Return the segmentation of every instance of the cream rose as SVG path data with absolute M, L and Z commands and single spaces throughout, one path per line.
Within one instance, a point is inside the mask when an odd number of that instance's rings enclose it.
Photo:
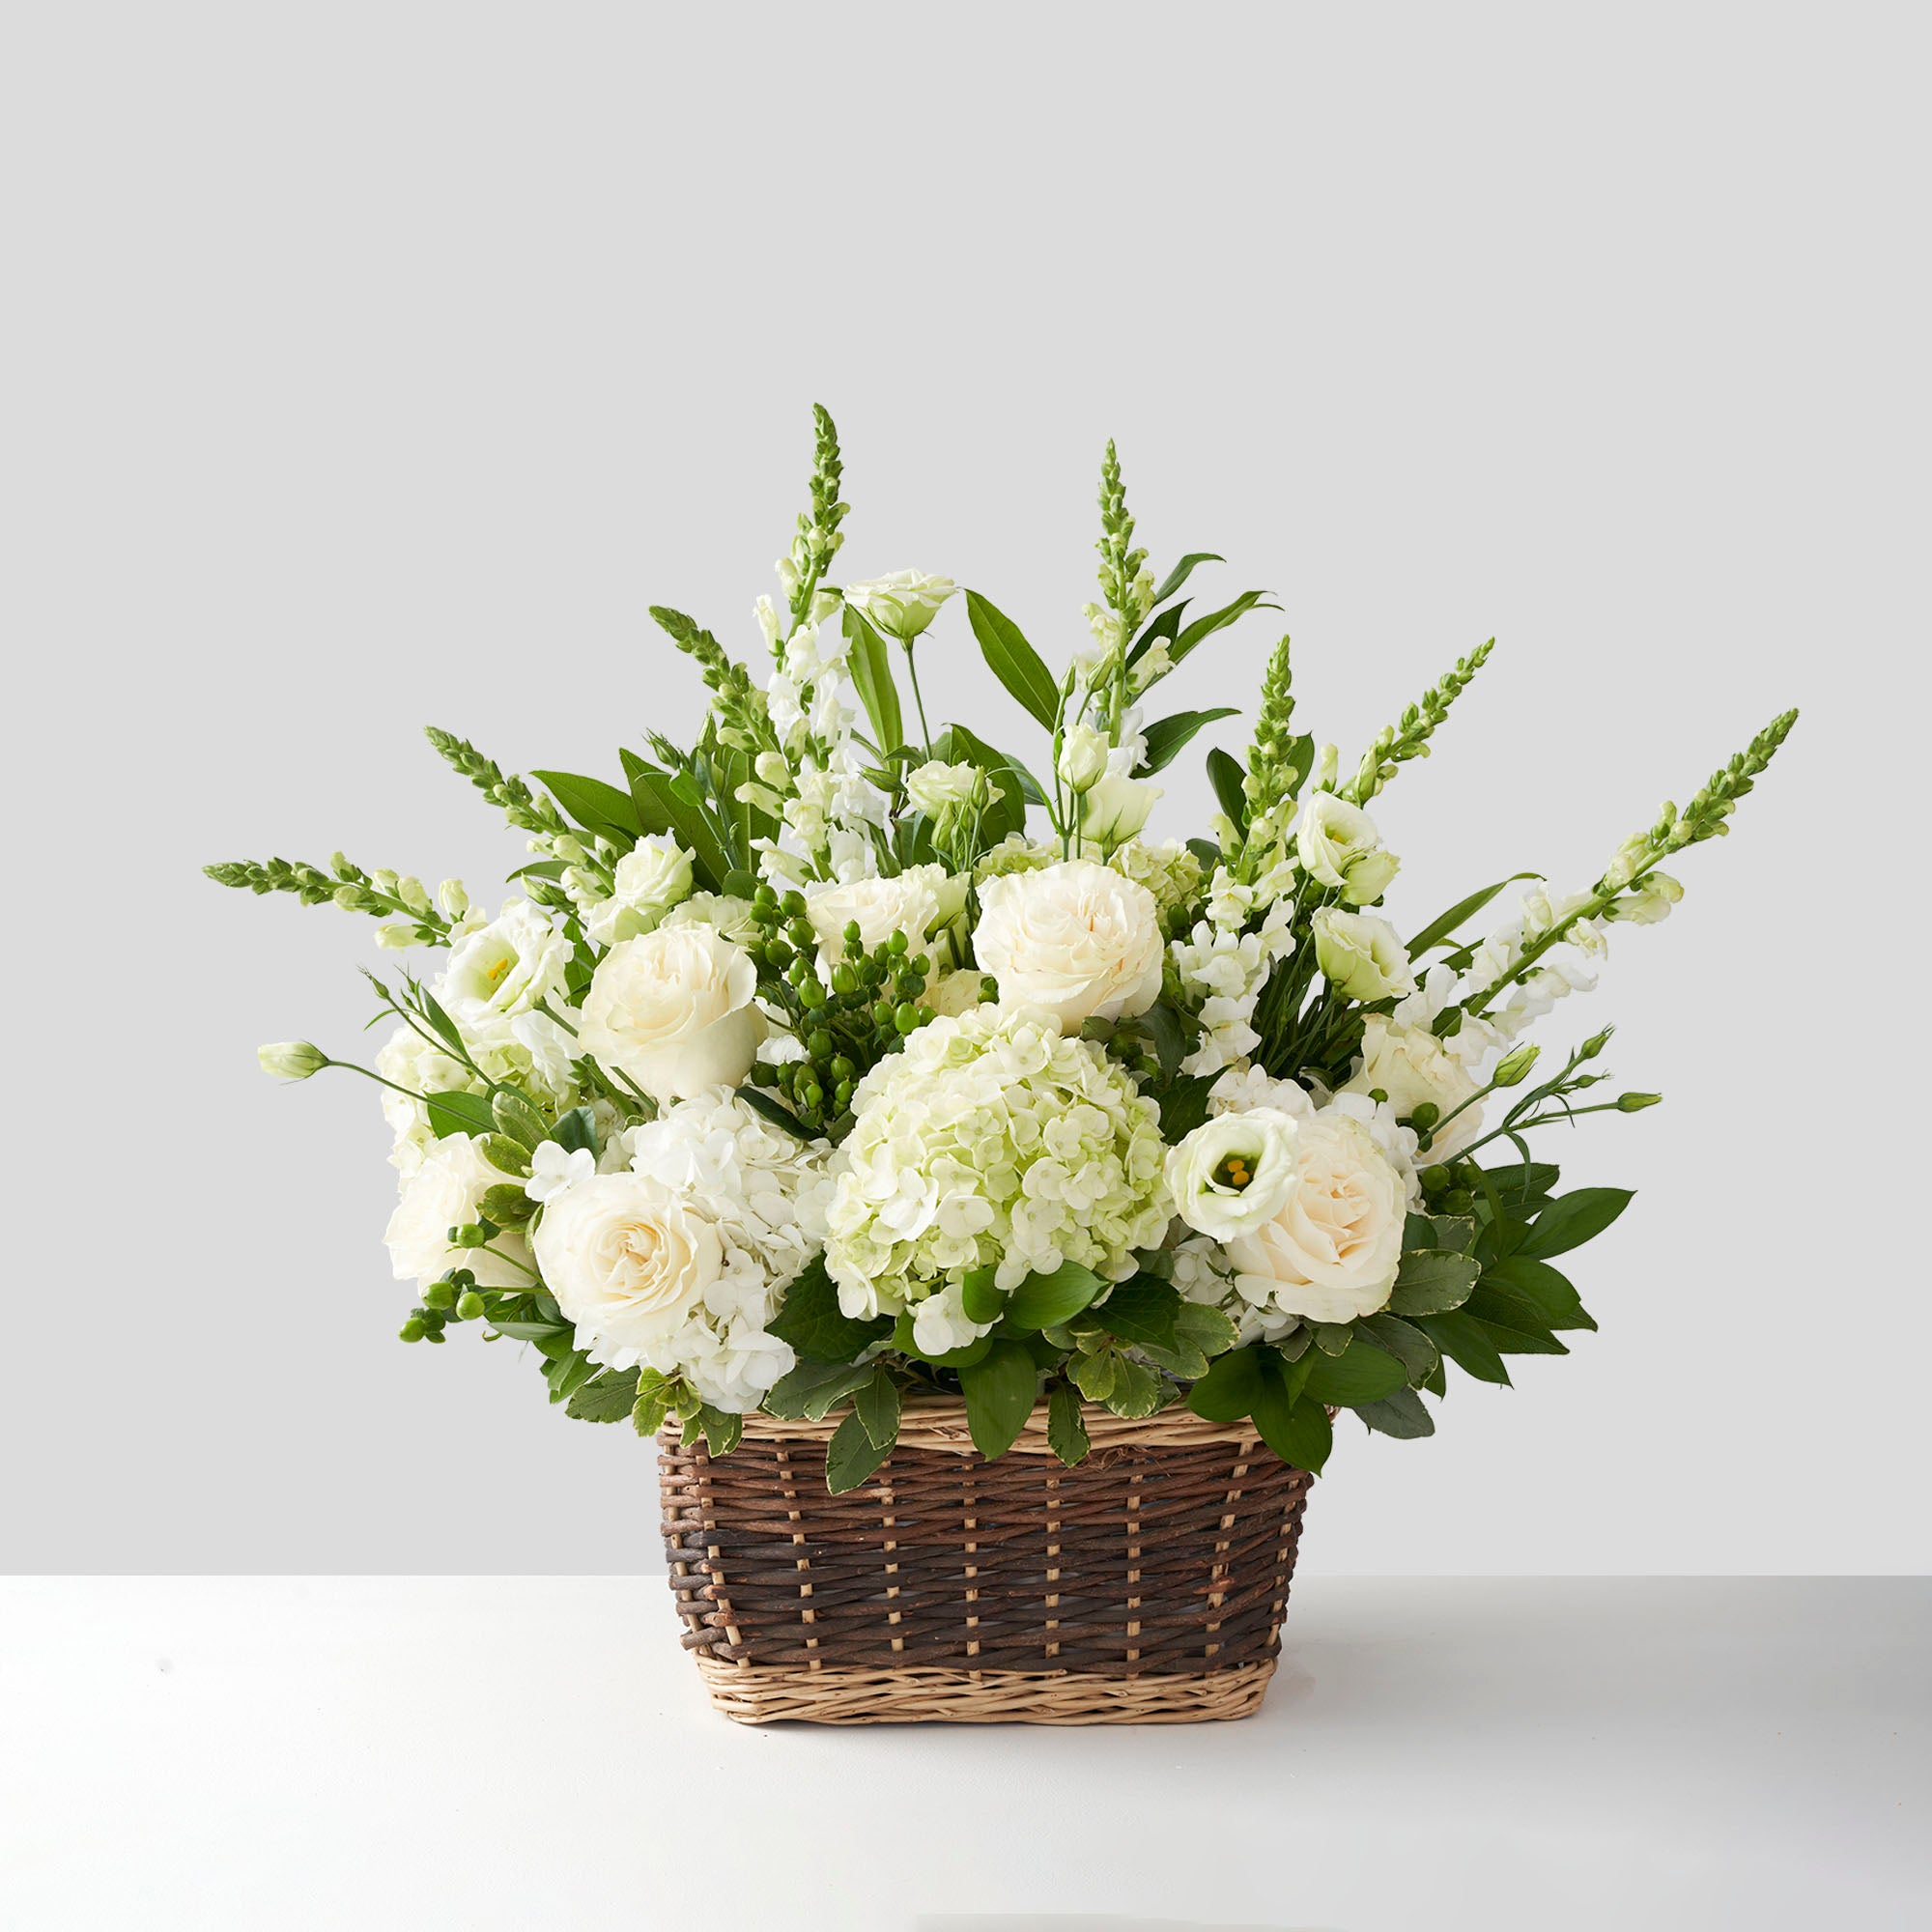
M 1437 1107 L 1439 1119 L 1455 1113 L 1455 1118 L 1434 1142 L 1427 1156 L 1432 1163 L 1449 1159 L 1481 1131 L 1481 1109 L 1473 1106 L 1456 1113 L 1478 1090 L 1476 1080 L 1428 1029 L 1400 1024 L 1376 1013 L 1366 1018 L 1361 1067 L 1340 1091 L 1363 1095 L 1378 1091 L 1385 1095 L 1398 1118 L 1406 1119 L 1424 1102 Z
M 1330 792 L 1316 792 L 1305 801 L 1296 831 L 1296 853 L 1305 871 L 1320 884 L 1335 890 L 1351 905 L 1367 904 L 1378 898 L 1399 870 L 1400 860 L 1381 847 L 1378 831 L 1369 814 Z
M 643 839 L 620 859 L 613 869 L 611 896 L 588 907 L 583 919 L 584 933 L 595 943 L 606 947 L 655 929 L 669 910 L 690 896 L 694 885 L 691 857 L 674 843 Z
M 724 1247 L 716 1226 L 686 1200 L 649 1177 L 633 1172 L 616 1172 L 578 1179 L 546 1205 L 532 1238 L 536 1260 L 548 1289 L 579 1332 L 580 1346 L 593 1347 L 600 1359 L 624 1367 L 640 1351 L 662 1346 L 679 1328 L 724 1271 Z
M 1194 1231 L 1223 1241 L 1251 1233 L 1280 1212 L 1296 1181 L 1297 1122 L 1283 1112 L 1265 1107 L 1212 1118 L 1169 1151 L 1166 1161 L 1166 1179 L 1179 1216 Z
M 829 965 L 844 957 L 844 931 L 848 923 L 858 923 L 862 947 L 869 952 L 888 941 L 895 930 L 905 932 L 910 954 L 929 951 L 926 942 L 929 929 L 949 913 L 949 901 L 963 897 L 941 865 L 916 866 L 895 876 L 862 879 L 848 884 L 828 883 L 807 888 L 807 919 L 818 937 L 821 958 Z
M 1236 1286 L 1246 1298 L 1314 1321 L 1345 1322 L 1381 1308 L 1387 1301 L 1401 1259 L 1406 1208 L 1405 1184 L 1359 1122 L 1326 1113 L 1300 1124 L 1294 1143 L 1294 1176 L 1284 1204 L 1269 1221 L 1225 1244 L 1236 1275 Z
M 1077 860 L 985 880 L 980 890 L 981 913 L 973 940 L 979 965 L 997 979 L 1002 1006 L 1036 1006 L 1054 1014 L 1065 1034 L 1077 1033 L 1085 1019 L 1134 1017 L 1151 1008 L 1161 988 L 1163 948 L 1155 901 L 1147 888 L 1095 862 Z
M 1325 907 L 1314 913 L 1312 923 L 1319 966 L 1332 986 L 1349 997 L 1367 1003 L 1414 992 L 1415 982 L 1405 947 L 1392 924 L 1382 919 Z
M 756 971 L 746 952 L 706 925 L 669 925 L 615 945 L 597 967 L 582 1004 L 578 1047 L 609 1069 L 626 1074 L 656 1100 L 688 1097 L 714 1086 L 736 1086 L 750 1069 L 766 1026 L 755 1004 Z
M 447 1237 L 449 1228 L 475 1222 L 484 1193 L 512 1179 L 483 1157 L 479 1142 L 467 1134 L 453 1134 L 431 1143 L 405 1184 L 384 1235 L 396 1279 L 412 1279 L 425 1286 L 459 1264 L 469 1269 L 482 1286 L 499 1288 L 528 1286 L 530 1276 L 504 1256 L 527 1263 L 528 1251 L 521 1235 L 504 1229 L 491 1244 L 503 1253 L 450 1248 Z

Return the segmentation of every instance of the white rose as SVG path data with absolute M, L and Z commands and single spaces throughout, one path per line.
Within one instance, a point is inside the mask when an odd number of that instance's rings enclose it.
M 908 569 L 843 586 L 843 601 L 862 614 L 873 627 L 905 643 L 924 630 L 956 587 L 952 579 Z
M 672 925 L 616 944 L 597 967 L 582 1005 L 578 1047 L 609 1069 L 625 1073 L 657 1101 L 685 1097 L 715 1086 L 735 1086 L 752 1066 L 765 1026 L 755 1003 L 756 971 L 748 953 L 708 926 Z
M 524 899 L 506 901 L 497 919 L 455 942 L 447 967 L 432 989 L 464 1033 L 488 1041 L 506 1037 L 509 1020 L 562 993 L 571 943 L 542 910 Z
M 1335 989 L 1357 1001 L 1372 1002 L 1415 991 L 1415 984 L 1405 947 L 1393 926 L 1386 920 L 1326 907 L 1314 913 L 1312 923 L 1320 969 Z
M 1059 777 L 1074 793 L 1086 793 L 1107 773 L 1110 747 L 1107 736 L 1092 725 L 1077 724 L 1065 733 L 1058 762 Z
M 853 922 L 859 925 L 863 950 L 870 952 L 889 941 L 894 931 L 904 931 L 911 955 L 927 951 L 926 934 L 961 895 L 948 889 L 953 884 L 941 865 L 914 866 L 896 876 L 862 879 L 847 884 L 826 883 L 807 888 L 807 919 L 819 938 L 821 957 L 829 964 L 844 958 L 844 928 Z
M 1082 799 L 1080 834 L 1083 844 L 1094 844 L 1105 853 L 1136 836 L 1145 825 L 1154 803 L 1162 796 L 1162 787 L 1108 773 L 1086 791 Z
M 1435 1104 L 1441 1119 L 1455 1112 L 1478 1091 L 1474 1077 L 1427 1028 L 1402 1025 L 1376 1013 L 1366 1019 L 1361 1067 L 1340 1092 L 1364 1094 L 1380 1090 L 1399 1118 L 1408 1118 L 1423 1103 Z M 1429 1150 L 1430 1162 L 1448 1160 L 1480 1132 L 1481 1109 L 1473 1106 L 1460 1113 Z
M 384 1234 L 396 1279 L 412 1279 L 425 1286 L 457 1265 L 468 1267 L 483 1287 L 527 1287 L 530 1277 L 504 1256 L 526 1262 L 528 1251 L 521 1235 L 505 1229 L 492 1243 L 503 1253 L 452 1249 L 446 1240 L 449 1228 L 475 1222 L 484 1193 L 511 1179 L 483 1157 L 479 1142 L 467 1134 L 452 1134 L 432 1143 L 407 1181 Z
M 1279 1212 L 1297 1181 L 1296 1152 L 1297 1122 L 1287 1114 L 1266 1107 L 1214 1117 L 1187 1136 L 1167 1154 L 1166 1179 L 1179 1216 L 1193 1230 L 1223 1241 L 1251 1233 Z
M 611 896 L 591 906 L 582 923 L 586 935 L 595 943 L 606 947 L 655 929 L 669 910 L 690 896 L 693 884 L 692 859 L 674 843 L 643 839 L 618 861 L 613 870 Z
M 1296 832 L 1296 853 L 1307 873 L 1322 885 L 1337 890 L 1350 904 L 1360 905 L 1378 899 L 1399 869 L 1400 860 L 1381 847 L 1376 825 L 1366 812 L 1329 792 L 1317 792 L 1305 802 Z
M 581 1347 L 595 1345 L 603 1360 L 661 1346 L 677 1330 L 723 1272 L 724 1248 L 716 1226 L 686 1200 L 649 1177 L 632 1172 L 597 1174 L 575 1181 L 546 1206 L 533 1236 L 534 1253 L 545 1283 L 567 1318 L 578 1326 Z
M 973 939 L 979 966 L 996 977 L 1003 1007 L 1033 1006 L 1053 1013 L 1065 1034 L 1076 1034 L 1087 1017 L 1130 1018 L 1149 1010 L 1161 989 L 1163 948 L 1155 901 L 1145 887 L 1097 863 L 1076 859 L 1030 872 L 1009 874 L 984 881 L 980 890 L 981 912 Z
M 1405 1184 L 1360 1123 L 1344 1116 L 1325 1115 L 1301 1124 L 1294 1143 L 1295 1174 L 1286 1201 L 1272 1219 L 1225 1244 L 1242 1295 L 1314 1321 L 1345 1322 L 1381 1308 L 1388 1300 L 1402 1254 L 1406 1207 Z
M 977 767 L 969 763 L 948 763 L 934 759 L 919 766 L 908 775 L 906 781 L 907 796 L 915 809 L 936 818 L 948 809 L 969 805 L 980 776 Z

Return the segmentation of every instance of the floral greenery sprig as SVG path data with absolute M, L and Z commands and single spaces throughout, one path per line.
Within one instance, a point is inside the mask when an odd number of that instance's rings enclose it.
M 1631 1198 L 1620 1188 L 1557 1189 L 1530 1136 L 1589 1114 L 1646 1110 L 1656 1094 L 1597 1098 L 1605 1028 L 1545 1078 L 1527 1026 L 1590 983 L 1611 932 L 1666 916 L 1683 892 L 1662 862 L 1721 833 L 1793 725 L 1783 713 L 1691 798 L 1621 846 L 1589 892 L 1556 897 L 1527 871 L 1478 889 L 1405 941 L 1380 909 L 1399 864 L 1367 809 L 1433 739 L 1492 648 L 1471 650 L 1380 733 L 1346 781 L 1336 749 L 1299 728 L 1289 639 L 1269 655 L 1245 766 L 1217 747 L 1206 758 L 1220 810 L 1209 838 L 1156 841 L 1147 829 L 1160 772 L 1230 707 L 1142 716 L 1150 690 L 1266 598 L 1257 589 L 1199 612 L 1185 591 L 1211 553 L 1187 553 L 1155 582 L 1111 442 L 1101 465 L 1100 592 L 1085 640 L 1057 670 L 990 598 L 921 570 L 829 584 L 847 512 L 838 431 L 818 408 L 807 506 L 755 619 L 771 660 L 762 678 L 692 616 L 651 607 L 710 693 L 707 721 L 688 747 L 650 731 L 611 780 L 542 769 L 517 779 L 449 731 L 431 742 L 529 841 L 514 896 L 491 919 L 457 885 L 276 860 L 209 867 L 217 882 L 375 914 L 382 943 L 443 948 L 436 977 L 373 982 L 386 1037 L 368 1067 L 298 1040 L 261 1049 L 264 1068 L 293 1080 L 346 1066 L 379 1087 L 402 1181 L 387 1238 L 395 1272 L 418 1288 L 402 1338 L 438 1344 L 459 1326 L 533 1350 L 552 1399 L 574 1416 L 735 1447 L 748 1412 L 835 1420 L 826 1478 L 836 1491 L 870 1482 L 892 1453 L 907 1397 L 956 1395 L 981 1455 L 1003 1454 L 1043 1402 L 1049 1447 L 1069 1465 L 1088 1453 L 1091 1409 L 1137 1418 L 1180 1402 L 1319 1471 L 1342 1408 L 1391 1437 L 1427 1435 L 1450 1372 L 1506 1384 L 1511 1356 L 1565 1352 L 1564 1333 L 1595 1326 L 1554 1260 L 1609 1228 Z M 926 715 L 917 660 L 959 614 L 1018 712 L 987 732 Z M 1480 941 L 1463 931 L 1512 883 L 1522 899 Z M 898 656 L 912 689 L 911 728 L 894 676 Z M 1044 733 L 1044 759 L 1008 728 Z

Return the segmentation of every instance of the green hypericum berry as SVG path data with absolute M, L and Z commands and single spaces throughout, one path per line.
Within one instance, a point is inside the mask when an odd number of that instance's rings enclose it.
M 920 1013 L 918 1009 L 910 1003 L 906 1003 L 899 1005 L 893 1016 L 895 1027 L 901 1035 L 908 1035 L 917 1028 L 920 1022 Z
M 426 1332 L 425 1324 L 419 1317 L 412 1315 L 404 1323 L 398 1332 L 400 1340 L 406 1343 L 415 1343 L 423 1340 Z
M 466 1293 L 458 1298 L 455 1310 L 458 1319 L 467 1321 L 480 1319 L 486 1310 L 482 1296 L 473 1290 Z
M 431 1284 L 423 1291 L 423 1304 L 430 1309 L 440 1311 L 453 1308 L 458 1297 L 456 1289 L 448 1281 L 439 1281 Z
M 1446 1166 L 1436 1164 L 1424 1169 L 1418 1177 L 1425 1194 L 1435 1195 L 1450 1186 L 1452 1177 Z
M 769 883 L 762 883 L 756 889 L 753 896 L 753 906 L 760 912 L 775 912 L 779 903 L 777 894 Z
M 839 1054 L 832 1059 L 830 1068 L 835 1078 L 842 1082 L 849 1082 L 854 1078 L 856 1071 L 855 1064 L 845 1055 Z
M 807 910 L 807 901 L 801 893 L 795 890 L 786 892 L 781 901 L 782 908 L 787 918 L 803 918 Z
M 824 1004 L 829 997 L 823 984 L 814 977 L 809 974 L 798 983 L 798 997 L 801 1005 L 810 1009 L 814 1009 Z
M 812 948 L 816 942 L 815 932 L 808 921 L 801 917 L 792 920 L 786 929 L 787 935 L 793 945 L 803 951 Z
M 849 921 L 843 929 L 842 935 L 847 952 L 857 952 L 863 950 L 863 933 L 857 921 Z
M 854 1090 L 852 1080 L 842 1077 L 838 1082 L 835 1092 L 836 1104 L 842 1111 L 848 1106 Z
M 827 1061 L 832 1055 L 834 1043 L 831 1034 L 820 1028 L 811 1034 L 807 1043 L 809 1055 L 815 1062 Z
M 872 1011 L 875 1022 L 882 1028 L 890 1027 L 894 1023 L 895 1013 L 893 1005 L 888 1001 L 881 1000 L 873 1006 Z
M 895 955 L 904 955 L 909 950 L 909 942 L 903 930 L 895 930 L 890 937 L 886 950 Z
M 849 997 L 858 990 L 859 980 L 854 969 L 848 964 L 841 962 L 832 969 L 831 981 L 834 991 L 844 997 Z

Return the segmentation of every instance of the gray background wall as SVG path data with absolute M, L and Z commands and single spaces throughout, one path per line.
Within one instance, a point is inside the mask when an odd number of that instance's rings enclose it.
M 1432 1444 L 1346 1438 L 1313 1518 L 1306 1560 L 1330 1571 L 1871 1571 L 1923 1563 L 1922 771 L 1926 422 L 1921 14 L 1911 9 L 812 8 L 787 12 L 388 6 L 30 9 L 6 30 L 5 625 L 10 643 L 10 1314 L 0 1350 L 0 1565 L 34 1570 L 626 1570 L 650 1561 L 651 1459 L 628 1433 L 565 1423 L 511 1347 L 406 1350 L 380 1236 L 392 1190 L 373 1091 L 346 1077 L 279 1092 L 253 1069 L 256 1041 L 305 1034 L 346 1053 L 357 1039 L 365 923 L 216 892 L 196 867 L 230 855 L 354 856 L 491 889 L 521 850 L 418 737 L 431 720 L 469 734 L 509 766 L 613 770 L 618 740 L 695 728 L 700 691 L 644 617 L 650 600 L 696 611 L 740 650 L 803 492 L 813 399 L 838 414 L 848 461 L 850 575 L 916 564 L 982 587 L 1058 656 L 1092 592 L 1094 469 L 1111 433 L 1156 559 L 1207 547 L 1285 607 L 1199 654 L 1177 696 L 1247 704 L 1277 621 L 1294 632 L 1305 714 L 1350 753 L 1463 650 L 1494 633 L 1492 666 L 1378 815 L 1406 864 L 1391 903 L 1406 923 L 1524 865 L 1571 883 L 1790 701 L 1806 717 L 1729 841 L 1690 856 L 1679 917 L 1619 940 L 1602 990 L 1548 1026 L 1552 1045 L 1616 1020 L 1615 1069 L 1670 1101 L 1562 1148 L 1576 1179 L 1636 1185 L 1638 1204 L 1577 1269 L 1604 1331 L 1505 1393 L 1460 1387 Z M 951 612 L 926 657 L 936 707 L 1026 738 Z M 1207 789 L 1188 754 L 1156 829 L 1194 830 Z

